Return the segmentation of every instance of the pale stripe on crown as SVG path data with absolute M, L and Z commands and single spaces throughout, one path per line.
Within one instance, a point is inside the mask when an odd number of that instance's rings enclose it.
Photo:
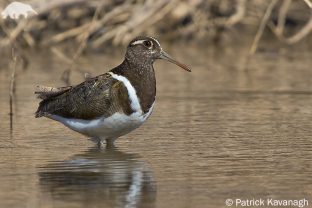
M 137 40 L 132 43 L 130 44 L 133 45 L 142 44 L 145 40 Z
M 133 45 L 142 44 L 145 40 L 146 42 L 146 39 L 139 39 L 141 40 L 137 40 L 130 44 Z M 161 47 L 160 44 L 157 39 L 156 39 L 152 37 L 148 37 L 154 40 L 158 45 L 160 47 Z

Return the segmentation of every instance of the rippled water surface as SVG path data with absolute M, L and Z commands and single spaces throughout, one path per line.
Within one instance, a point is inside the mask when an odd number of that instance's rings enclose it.
M 33 93 L 36 85 L 63 86 L 60 77 L 67 64 L 48 52 L 29 52 L 30 64 L 27 70 L 18 70 L 16 81 L 16 90 L 13 121 L 13 131 L 10 136 L 9 107 L 9 84 L 10 71 L 4 63 L 0 69 L 0 139 L 0 207 L 135 207 L 188 208 L 225 207 L 226 198 L 255 198 L 298 199 L 307 198 L 312 205 L 312 124 L 312 65 L 311 52 L 305 50 L 285 50 L 263 51 L 254 56 L 247 62 L 244 50 L 239 47 L 203 47 L 178 45 L 164 46 L 171 55 L 191 66 L 194 72 L 188 73 L 169 63 L 158 61 L 155 65 L 157 76 L 157 101 L 154 112 L 148 122 L 135 131 L 117 140 L 117 149 L 99 150 L 86 138 L 49 119 L 35 119 L 34 115 L 38 102 Z M 109 55 L 98 54 L 81 57 L 79 61 L 81 67 L 95 75 L 102 73 L 121 62 L 122 52 Z M 74 84 L 82 80 L 80 73 L 74 72 L 71 79 Z

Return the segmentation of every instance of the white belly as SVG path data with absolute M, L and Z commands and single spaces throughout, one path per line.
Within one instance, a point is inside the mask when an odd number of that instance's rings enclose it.
M 128 133 L 137 128 L 144 123 L 151 114 L 153 109 L 153 105 L 146 114 L 142 115 L 142 112 L 135 112 L 128 116 L 124 114 L 118 112 L 107 118 L 102 117 L 94 120 L 72 119 L 65 118 L 56 115 L 52 115 L 51 118 L 58 121 L 62 123 L 66 126 L 73 130 L 88 136 L 97 138 L 102 139 L 115 139 L 119 137 Z

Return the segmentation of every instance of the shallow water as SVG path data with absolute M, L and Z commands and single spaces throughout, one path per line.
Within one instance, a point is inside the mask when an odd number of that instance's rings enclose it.
M 33 93 L 35 85 L 61 86 L 60 76 L 67 64 L 47 52 L 29 52 L 30 64 L 28 70 L 18 70 L 13 121 L 13 131 L 10 136 L 8 91 L 10 71 L 5 69 L 5 63 L 0 70 L 0 116 L 1 120 L 0 143 L 0 207 L 171 207 L 225 207 L 225 199 L 234 199 L 270 198 L 279 199 L 308 199 L 312 205 L 312 130 L 311 126 L 312 114 L 312 64 L 311 53 L 307 48 L 296 50 L 265 51 L 253 56 L 246 67 L 246 50 L 245 46 L 221 47 L 208 47 L 188 46 L 189 50 L 178 49 L 183 45 L 163 46 L 173 56 L 191 66 L 194 72 L 188 73 L 169 63 L 158 61 L 155 65 L 157 76 L 157 100 L 153 114 L 146 124 L 135 131 L 117 140 L 117 148 L 110 150 L 98 150 L 93 143 L 82 136 L 49 119 L 34 119 L 34 113 L 38 102 Z M 122 54 L 117 53 L 110 55 L 97 54 L 81 57 L 79 61 L 81 67 L 95 75 L 100 74 L 121 62 Z M 82 76 L 74 71 L 72 79 L 75 84 L 81 81 Z

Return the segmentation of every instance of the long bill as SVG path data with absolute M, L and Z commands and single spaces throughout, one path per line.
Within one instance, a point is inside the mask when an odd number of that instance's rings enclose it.
M 183 69 L 187 71 L 191 72 L 191 69 L 187 66 L 186 65 L 179 62 L 172 58 L 172 57 L 162 50 L 160 53 L 160 54 L 159 58 L 162 59 L 166 60 L 179 66 Z

